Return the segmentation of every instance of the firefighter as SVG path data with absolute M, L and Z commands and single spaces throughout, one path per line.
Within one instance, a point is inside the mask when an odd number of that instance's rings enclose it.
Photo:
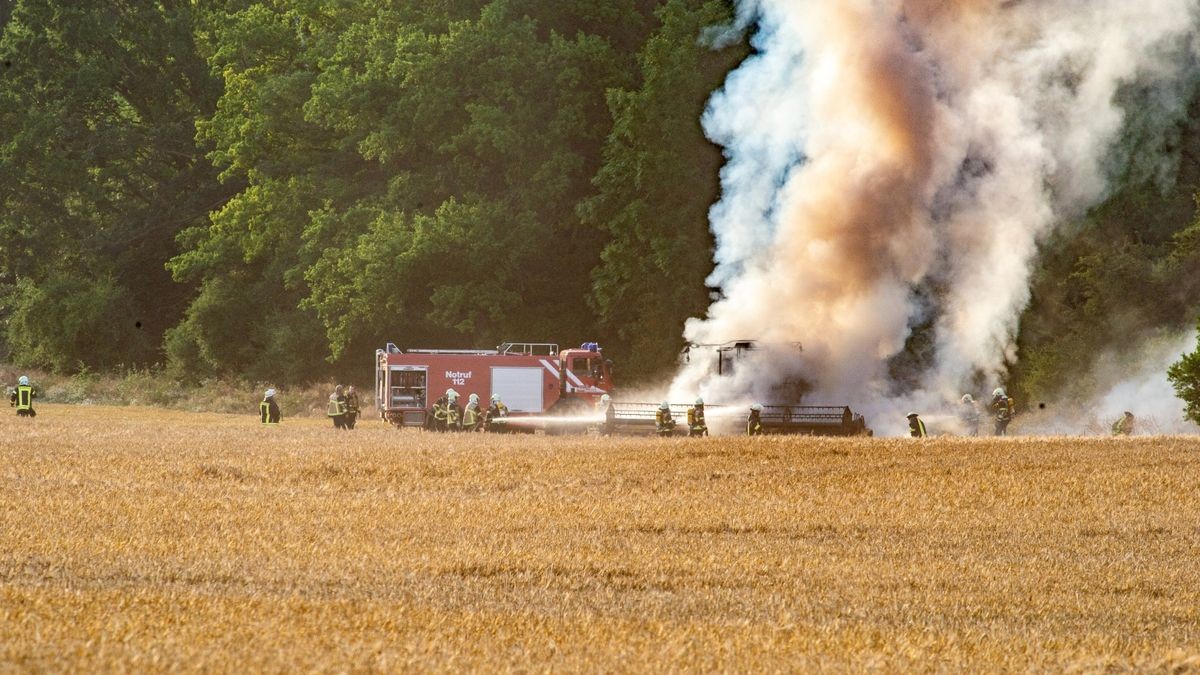
M 16 387 L 10 394 L 10 406 L 15 407 L 17 415 L 23 417 L 36 417 L 36 412 L 33 407 L 33 399 L 36 398 L 36 394 L 31 385 L 27 376 L 22 375 L 18 379 L 18 383 Z
M 498 421 L 507 416 L 508 409 L 503 403 L 499 393 L 494 393 L 491 397 L 491 403 L 484 416 L 484 430 L 490 432 L 500 431 L 502 426 Z
M 961 399 L 959 415 L 965 434 L 973 437 L 979 435 L 980 414 L 973 397 L 969 394 L 964 394 Z
M 919 417 L 918 413 L 914 412 L 910 412 L 907 416 L 910 433 L 910 436 L 914 438 L 926 438 L 928 435 L 924 422 Z
M 748 436 L 756 436 L 765 434 L 761 419 L 761 414 L 763 407 L 760 403 L 755 403 L 750 408 L 750 412 L 747 424 L 747 432 Z
M 459 431 L 463 428 L 461 426 L 463 410 L 458 404 L 458 393 L 452 389 L 447 390 L 447 401 L 446 428 L 450 431 Z
M 263 400 L 260 404 L 260 420 L 263 425 L 277 425 L 280 421 L 280 409 L 275 400 L 276 392 L 275 388 L 270 388 L 265 391 Z
M 346 429 L 346 398 L 344 394 L 342 385 L 336 385 L 334 392 L 329 397 L 327 407 L 327 414 L 333 421 L 334 428 L 339 429 Z
M 609 394 L 603 394 L 598 401 L 596 411 L 598 415 L 603 414 L 604 420 L 600 425 L 598 431 L 601 436 L 612 436 L 615 431 L 615 408 Z
M 663 401 L 660 405 L 656 413 L 656 430 L 659 436 L 671 436 L 676 428 L 676 424 L 670 410 L 670 405 L 668 401 Z
M 351 385 L 347 389 L 345 399 L 346 410 L 345 417 L 345 424 L 347 429 L 354 429 L 357 418 L 360 413 L 360 401 L 355 386 Z
M 1134 432 L 1135 420 L 1134 416 L 1130 411 L 1125 411 L 1122 417 L 1112 424 L 1111 428 L 1113 436 L 1129 436 Z
M 433 408 L 432 427 L 434 431 L 443 432 L 447 430 L 447 423 L 448 395 L 444 394 L 435 401 Z
M 698 397 L 695 402 L 694 406 L 688 409 L 688 418 L 689 437 L 702 436 L 708 436 L 708 430 L 706 424 L 703 399 Z
M 462 427 L 464 431 L 473 432 L 479 431 L 483 423 L 483 412 L 480 407 L 479 398 L 478 394 L 473 393 L 469 395 L 468 404 L 463 413 Z
M 995 422 L 994 433 L 997 437 L 1007 435 L 1007 428 L 1014 415 L 1015 409 L 1015 402 L 1006 393 L 1002 387 L 998 387 L 993 392 L 993 397 L 991 406 L 995 414 Z

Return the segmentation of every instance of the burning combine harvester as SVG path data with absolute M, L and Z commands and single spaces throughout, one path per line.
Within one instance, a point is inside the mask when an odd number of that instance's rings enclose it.
M 613 365 L 595 342 L 584 343 L 578 348 L 560 350 L 556 343 L 510 343 L 487 350 L 465 350 L 399 349 L 393 342 L 376 351 L 376 401 L 381 418 L 399 427 L 432 428 L 434 401 L 451 388 L 464 400 L 474 393 L 484 402 L 497 394 L 508 408 L 507 417 L 492 421 L 496 428 L 514 432 L 585 433 L 592 431 L 620 434 L 657 434 L 656 417 L 661 404 L 620 401 L 610 402 L 611 412 L 602 408 L 602 396 L 614 392 Z M 834 436 L 871 435 L 863 417 L 846 406 L 822 406 L 800 405 L 807 387 L 800 380 L 789 380 L 770 389 L 771 404 L 762 406 L 761 421 L 764 433 Z M 759 347 L 750 340 L 717 345 L 691 345 L 680 358 L 686 365 L 709 349 L 715 354 L 715 374 L 719 377 L 732 377 L 740 362 Z M 711 431 L 718 434 L 745 433 L 746 410 L 724 405 L 707 405 L 707 417 Z M 686 419 L 688 405 L 669 405 L 672 418 Z M 687 434 L 687 426 L 680 425 L 677 433 Z
M 799 363 L 802 348 L 799 343 L 765 345 L 753 340 L 739 340 L 716 344 L 690 344 L 680 354 L 680 367 L 705 369 L 710 378 L 731 383 L 731 389 L 753 391 L 770 403 L 763 404 L 760 419 L 765 434 L 797 434 L 827 436 L 849 436 L 872 435 L 863 416 L 853 411 L 849 406 L 807 405 L 804 400 L 810 392 L 810 385 L 797 375 L 788 375 L 787 366 Z M 728 420 L 735 420 L 740 424 L 736 430 L 745 433 L 746 409 L 709 405 L 707 417 L 715 420 L 714 430 L 725 431 L 729 428 Z M 758 373 L 763 372 L 762 360 L 771 362 L 770 370 L 775 377 L 765 391 Z M 636 411 L 631 411 L 630 416 L 645 417 L 644 405 Z M 752 361 L 760 359 L 758 370 Z

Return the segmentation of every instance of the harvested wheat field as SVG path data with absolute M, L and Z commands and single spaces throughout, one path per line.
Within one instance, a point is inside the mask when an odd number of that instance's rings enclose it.
M 339 433 L 317 420 L 289 420 L 274 429 L 241 417 L 109 408 L 44 406 L 35 422 L 2 417 L 0 557 L 0 670 L 336 670 L 461 669 L 650 671 L 669 670 L 994 670 L 1200 667 L 1200 440 L 1189 438 L 1008 440 L 620 439 L 440 435 L 397 431 L 366 419 L 354 433 Z

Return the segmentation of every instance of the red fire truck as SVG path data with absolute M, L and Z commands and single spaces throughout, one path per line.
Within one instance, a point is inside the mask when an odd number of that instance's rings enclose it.
M 492 350 L 436 350 L 420 349 L 400 350 L 393 342 L 376 351 L 376 402 L 382 418 L 400 427 L 425 427 L 431 422 L 433 402 L 452 387 L 460 396 L 460 405 L 465 405 L 470 394 L 479 394 L 482 407 L 488 406 L 492 394 L 499 394 L 512 416 L 571 413 L 592 409 L 599 397 L 613 389 L 612 362 L 605 359 L 598 343 L 590 342 L 575 348 L 560 350 L 556 343 L 505 343 Z

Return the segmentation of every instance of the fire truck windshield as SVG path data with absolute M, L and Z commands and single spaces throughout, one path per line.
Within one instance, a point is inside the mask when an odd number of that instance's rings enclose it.
M 572 359 L 571 369 L 574 374 L 581 377 L 594 377 L 592 364 L 593 360 L 585 357 L 577 357 Z

